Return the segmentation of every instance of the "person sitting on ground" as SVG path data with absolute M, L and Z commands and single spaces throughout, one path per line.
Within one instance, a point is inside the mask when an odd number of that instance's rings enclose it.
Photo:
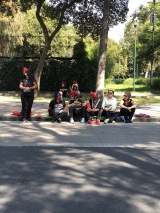
M 70 123 L 73 124 L 74 124 L 74 120 L 73 117 L 75 116 L 79 116 L 83 117 L 81 119 L 81 123 L 85 123 L 85 103 L 79 98 L 78 93 L 78 92 L 72 90 L 70 93 L 71 99 L 68 105 L 67 106 L 69 109 L 70 119 Z
M 54 97 L 49 104 L 48 111 L 50 116 L 53 116 L 53 118 L 52 122 L 56 121 L 55 120 L 59 123 L 61 123 L 63 118 L 67 116 L 66 107 L 65 109 L 66 105 L 65 100 L 63 98 L 61 93 L 59 92 L 60 93 L 56 93 Z
M 96 116 L 96 120 L 95 124 L 100 125 L 100 121 L 101 111 L 102 102 L 98 97 L 98 95 L 94 92 L 90 92 L 91 98 L 87 101 L 86 106 L 87 106 L 86 111 L 86 116 L 88 123 L 88 124 L 92 124 L 92 119 L 91 121 L 90 116 Z
M 136 106 L 137 106 L 136 103 L 135 104 L 131 98 L 131 93 L 129 92 L 125 92 L 123 96 L 123 98 L 120 103 L 120 116 L 124 116 L 125 122 L 126 123 L 132 123 L 132 118 L 135 112 Z
M 120 115 L 120 112 L 115 112 L 117 107 L 117 100 L 114 96 L 113 98 L 114 94 L 114 91 L 112 90 L 108 90 L 108 94 L 106 98 L 103 99 L 102 106 L 103 111 L 102 114 L 105 118 L 106 116 L 106 119 L 104 121 L 105 124 L 110 123 L 115 123 L 116 118 Z
M 63 97 L 66 97 L 68 89 L 67 90 L 66 84 L 67 86 L 66 82 L 62 81 L 64 82 L 61 82 L 61 86 L 60 90 L 62 93 Z

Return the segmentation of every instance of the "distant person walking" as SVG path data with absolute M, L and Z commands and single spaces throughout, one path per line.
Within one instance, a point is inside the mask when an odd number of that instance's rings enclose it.
M 37 89 L 37 84 L 35 79 L 31 72 L 28 68 L 24 67 L 23 70 L 23 78 L 20 82 L 19 87 L 22 91 L 21 95 L 22 111 L 21 110 L 23 122 L 28 122 L 30 121 L 31 109 L 33 104 L 34 96 L 34 90 Z

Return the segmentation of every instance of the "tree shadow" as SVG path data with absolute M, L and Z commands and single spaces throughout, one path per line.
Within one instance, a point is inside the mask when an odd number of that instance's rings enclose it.
M 58 213 L 74 212 L 82 213 L 94 212 L 131 213 L 139 212 L 142 213 L 151 212 L 158 213 L 160 204 L 160 196 L 159 192 L 160 188 L 160 162 L 159 158 L 160 150 L 136 148 L 83 147 L 37 147 L 0 147 L 0 162 L 2 162 L 0 169 L 0 213 L 7 213 L 14 212 L 18 213 L 35 212 L 46 213 L 51 212 Z M 79 131 L 79 136 L 82 134 Z

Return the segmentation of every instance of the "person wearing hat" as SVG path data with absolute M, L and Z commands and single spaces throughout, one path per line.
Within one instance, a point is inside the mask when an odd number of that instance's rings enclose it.
M 67 116 L 66 107 L 65 109 L 66 105 L 64 98 L 63 100 L 62 93 L 60 92 L 58 93 L 56 93 L 54 99 L 51 100 L 49 104 L 48 111 L 50 116 L 53 116 L 53 118 L 52 122 L 56 121 L 55 120 L 59 123 L 61 123 L 63 118 Z
M 86 106 L 87 104 L 86 113 L 86 117 L 88 121 L 88 124 L 92 124 L 92 119 L 91 121 L 90 116 L 96 116 L 96 120 L 95 124 L 100 125 L 101 108 L 102 102 L 98 97 L 98 95 L 94 92 L 90 92 L 91 98 L 88 100 Z
M 120 115 L 120 112 L 116 112 L 117 104 L 117 100 L 114 96 L 114 91 L 112 90 L 108 90 L 108 92 L 107 97 L 104 98 L 102 104 L 102 108 L 103 110 L 102 115 L 106 117 L 105 121 L 104 119 L 104 124 L 111 123 L 115 123 L 116 118 Z
M 77 91 L 71 90 L 70 94 L 71 98 L 70 102 L 69 103 L 67 106 L 69 109 L 70 119 L 70 123 L 73 124 L 74 124 L 74 119 L 73 117 L 78 115 L 79 116 L 83 117 L 81 119 L 81 123 L 85 123 L 85 113 L 86 107 L 84 102 L 80 99 Z
M 36 81 L 34 77 L 30 71 L 27 67 L 24 67 L 23 70 L 23 78 L 20 82 L 19 87 L 22 91 L 21 96 L 22 109 L 21 112 L 22 116 L 22 120 L 25 122 L 29 122 L 30 121 L 31 109 L 33 104 L 34 96 L 34 90 L 37 89 L 37 85 Z

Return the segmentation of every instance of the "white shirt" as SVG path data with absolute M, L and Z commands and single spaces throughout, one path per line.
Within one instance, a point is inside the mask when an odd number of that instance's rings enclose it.
M 107 97 L 103 99 L 102 108 L 105 108 L 106 107 L 111 109 L 108 111 L 115 111 L 117 107 L 117 99 L 114 97 L 113 97 L 110 99 Z

